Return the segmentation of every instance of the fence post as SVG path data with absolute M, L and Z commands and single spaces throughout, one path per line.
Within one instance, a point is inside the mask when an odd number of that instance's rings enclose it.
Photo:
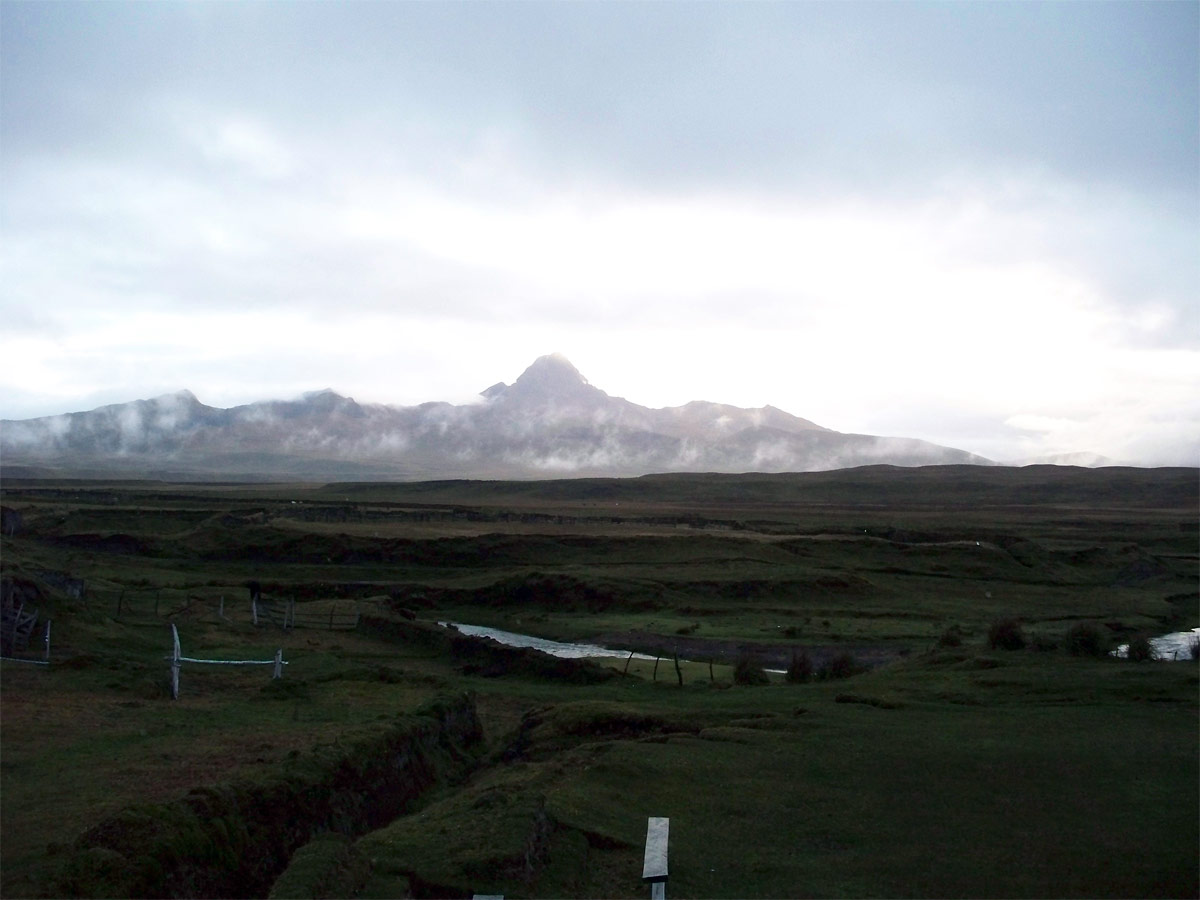
M 275 661 L 273 679 L 277 679 L 281 678 L 282 670 L 282 649 L 278 648 L 275 655 Z
M 253 625 L 257 626 L 258 624 L 257 599 L 252 599 L 252 619 Z
M 181 664 L 180 661 L 181 654 L 179 638 L 176 625 L 173 622 L 171 626 L 173 634 L 173 654 L 171 666 L 171 676 L 172 698 L 177 700 L 179 693 L 179 672 Z
M 668 876 L 669 817 L 649 817 L 645 850 L 642 880 L 651 884 L 651 900 L 665 900 L 665 887 Z
M 50 656 L 50 644 L 51 620 L 47 620 L 44 637 L 45 651 L 45 660 L 48 664 Z

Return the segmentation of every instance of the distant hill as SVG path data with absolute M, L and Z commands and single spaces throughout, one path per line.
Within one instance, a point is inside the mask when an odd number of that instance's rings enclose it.
M 875 464 L 906 466 L 992 463 L 967 452 L 915 439 L 839 433 L 770 406 L 751 410 L 698 400 L 675 408 L 652 409 L 609 395 L 590 384 L 564 357 L 556 354 L 538 358 L 513 384 L 497 383 L 481 392 L 478 403 L 459 405 L 433 401 L 408 408 L 360 403 L 326 389 L 289 401 L 266 401 L 225 409 L 204 405 L 189 391 L 62 415 L 0 422 L 0 457 L 6 475 L 204 479 L 223 477 L 290 480 L 404 480 L 446 478 L 535 478 L 589 476 L 621 477 L 668 472 L 761 472 L 820 471 Z
M 1037 465 L 1047 465 L 1070 466 L 1093 468 L 1119 466 L 1123 464 L 1109 457 L 1089 451 L 1077 451 L 1025 458 L 1018 460 L 1004 461 L 1004 465 L 1018 466 Z

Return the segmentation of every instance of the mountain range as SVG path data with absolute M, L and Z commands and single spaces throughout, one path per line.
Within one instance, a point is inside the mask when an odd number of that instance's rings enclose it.
M 5 475 L 201 479 L 415 480 L 453 478 L 535 478 L 597 476 L 627 477 L 656 472 L 769 472 L 826 470 L 864 465 L 992 464 L 981 456 L 915 439 L 840 433 L 770 406 L 748 409 L 704 401 L 655 410 L 612 396 L 593 386 L 560 354 L 539 357 L 513 384 L 497 383 L 481 392 L 478 402 L 459 405 L 436 401 L 408 407 L 358 403 L 327 389 L 290 401 L 264 401 L 226 409 L 207 406 L 187 391 L 69 414 L 0 422 L 0 461 Z

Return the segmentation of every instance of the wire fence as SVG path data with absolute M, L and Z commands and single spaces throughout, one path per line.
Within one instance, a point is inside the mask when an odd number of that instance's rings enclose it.
M 274 658 L 270 660 L 227 660 L 205 659 L 183 656 L 177 626 L 172 622 L 172 653 L 169 658 L 170 662 L 171 691 L 172 699 L 178 699 L 180 690 L 180 671 L 183 663 L 210 665 L 274 665 L 272 679 L 278 679 L 282 677 L 282 666 L 289 664 L 282 658 L 282 648 L 276 649 Z
M 88 610 L 103 612 L 122 622 L 148 624 L 200 617 L 212 617 L 229 622 L 242 622 L 265 628 L 271 627 L 288 630 L 299 628 L 335 631 L 349 631 L 357 628 L 361 617 L 359 606 L 364 601 L 344 599 L 297 601 L 293 598 L 250 598 L 240 589 L 217 595 L 159 589 L 90 589 L 82 598 Z

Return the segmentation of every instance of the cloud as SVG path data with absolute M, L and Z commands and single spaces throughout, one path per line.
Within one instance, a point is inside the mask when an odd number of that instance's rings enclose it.
M 217 405 L 290 395 L 327 383 L 362 400 L 405 403 L 466 397 L 558 347 L 602 389 L 654 407 L 703 398 L 749 406 L 774 405 L 840 430 L 951 438 L 991 458 L 1031 446 L 1182 457 L 1194 443 L 1188 398 L 1200 392 L 1197 238 L 1197 10 L 1194 4 L 883 6 L 875 4 L 660 5 L 452 4 L 3 5 L 0 137 L 4 144 L 0 274 L 4 282 L 0 415 L 34 415 L 191 387 Z M 1036 417 L 1059 421 L 1054 429 L 1020 430 Z

